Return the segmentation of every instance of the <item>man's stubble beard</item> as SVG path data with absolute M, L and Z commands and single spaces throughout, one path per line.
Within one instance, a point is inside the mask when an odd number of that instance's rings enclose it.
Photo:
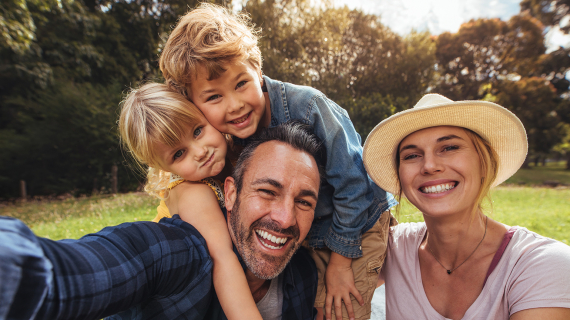
M 258 278 L 267 280 L 275 278 L 283 271 L 293 255 L 301 245 L 301 241 L 299 241 L 300 232 L 296 225 L 282 230 L 274 221 L 262 218 L 253 222 L 249 228 L 242 225 L 239 220 L 240 215 L 239 208 L 240 204 L 239 193 L 236 197 L 236 201 L 230 215 L 230 227 L 233 231 L 234 236 L 236 241 L 235 245 L 239 253 L 249 270 Z M 290 247 L 282 256 L 274 256 L 255 251 L 256 243 L 256 234 L 254 230 L 261 228 L 273 231 L 286 235 L 294 236 L 285 244 Z

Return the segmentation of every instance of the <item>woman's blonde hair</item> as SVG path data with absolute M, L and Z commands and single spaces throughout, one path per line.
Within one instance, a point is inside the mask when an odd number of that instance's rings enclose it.
M 472 214 L 473 218 L 477 211 L 483 211 L 483 203 L 484 199 L 487 199 L 489 204 L 489 211 L 492 211 L 492 201 L 490 195 L 490 190 L 497 176 L 499 164 L 498 163 L 498 155 L 489 143 L 478 134 L 471 130 L 463 128 L 468 136 L 471 140 L 479 157 L 481 165 L 481 171 L 483 176 L 476 200 L 477 205 L 473 210 Z
M 121 113 L 119 120 L 119 129 L 122 143 L 136 162 L 139 169 L 143 170 L 148 166 L 146 190 L 150 194 L 162 198 L 159 193 L 167 188 L 170 174 L 160 168 L 156 146 L 158 142 L 172 147 L 180 143 L 181 139 L 187 134 L 188 129 L 193 127 L 201 121 L 205 121 L 204 116 L 196 106 L 180 94 L 172 90 L 163 84 L 155 83 L 148 83 L 137 89 L 132 89 L 122 103 Z
M 161 54 L 159 64 L 167 85 L 184 95 L 188 96 L 187 88 L 197 76 L 197 70 L 199 66 L 204 67 L 208 74 L 207 80 L 217 79 L 225 70 L 224 65 L 237 59 L 243 59 L 248 62 L 254 67 L 261 70 L 262 63 L 261 52 L 258 46 L 258 32 L 253 26 L 249 17 L 244 14 L 234 14 L 226 8 L 217 5 L 206 3 L 202 4 L 182 17 L 168 39 Z
M 465 132 L 473 144 L 478 155 L 481 166 L 481 171 L 483 176 L 479 190 L 475 201 L 476 205 L 473 209 L 472 214 L 473 219 L 478 211 L 483 211 L 483 203 L 486 198 L 489 204 L 489 210 L 492 210 L 492 202 L 490 196 L 490 190 L 497 176 L 498 170 L 498 155 L 489 143 L 478 134 L 470 129 L 462 128 Z M 398 145 L 395 159 L 396 163 L 396 168 L 398 179 L 400 179 L 399 175 L 400 161 L 399 145 Z M 396 199 L 401 203 L 403 192 L 400 180 L 399 189 Z M 400 205 L 395 213 L 399 214 Z

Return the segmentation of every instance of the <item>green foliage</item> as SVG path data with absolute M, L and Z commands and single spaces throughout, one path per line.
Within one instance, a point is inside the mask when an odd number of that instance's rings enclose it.
M 14 142 L 0 145 L 0 154 L 5 154 L 0 159 L 0 167 L 5 168 L 1 173 L 0 189 L 2 194 L 13 194 L 17 189 L 14 181 L 26 180 L 30 194 L 57 194 L 75 190 L 79 193 L 88 193 L 105 185 L 109 190 L 110 183 L 108 174 L 113 164 L 121 163 L 122 157 L 118 144 L 116 122 L 118 107 L 115 101 L 120 101 L 122 87 L 116 84 L 105 87 L 88 83 L 77 84 L 64 80 L 59 80 L 50 89 L 38 92 L 38 96 L 28 100 L 18 99 L 9 102 L 20 106 L 16 119 L 23 130 L 16 136 L 13 130 L 0 130 L 0 136 L 5 142 L 14 139 Z M 136 178 L 123 169 L 120 173 L 121 177 L 120 181 L 123 189 L 130 190 L 138 185 Z
M 2 41 L 0 41 L 0 46 L 21 54 L 28 50 L 32 41 L 34 40 L 36 27 L 29 11 L 25 0 L 5 0 L 0 6 L 0 34 Z
M 354 125 L 357 131 L 361 136 L 364 141 L 370 132 L 377 124 L 397 111 L 405 109 L 413 102 L 406 98 L 395 98 L 391 96 L 382 96 L 379 92 L 366 97 L 362 97 L 358 99 L 348 99 L 339 101 L 337 102 L 347 110 Z
M 118 108 L 124 90 L 148 79 L 159 78 L 158 61 L 160 45 L 176 20 L 191 6 L 197 5 L 199 1 L 133 1 L 9 0 L 0 4 L 0 35 L 2 39 L 0 45 L 0 198 L 18 196 L 18 180 L 26 180 L 30 195 L 70 192 L 87 193 L 109 187 L 111 166 L 119 163 L 120 189 L 133 191 L 139 184 L 137 178 L 123 162 L 116 131 Z

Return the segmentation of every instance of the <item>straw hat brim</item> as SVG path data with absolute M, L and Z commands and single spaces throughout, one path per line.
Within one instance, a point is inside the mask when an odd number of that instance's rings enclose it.
M 398 113 L 386 119 L 377 125 L 369 134 L 364 145 L 363 154 L 364 165 L 369 175 L 376 184 L 386 191 L 393 193 L 398 193 L 400 189 L 396 169 L 396 151 L 401 141 L 410 134 L 421 129 L 439 126 L 453 126 L 467 128 L 477 133 L 490 144 L 497 154 L 499 163 L 497 177 L 492 186 L 502 183 L 516 172 L 524 162 L 528 149 L 526 134 L 524 127 L 518 118 L 508 110 L 492 102 L 480 101 L 453 101 L 421 108 L 413 108 Z

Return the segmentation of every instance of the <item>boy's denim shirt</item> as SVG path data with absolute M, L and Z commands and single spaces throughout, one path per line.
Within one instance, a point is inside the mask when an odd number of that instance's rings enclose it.
M 321 140 L 326 153 L 325 176 L 320 188 L 318 201 L 315 212 L 315 219 L 307 238 L 309 246 L 317 248 L 327 247 L 337 253 L 350 258 L 362 257 L 361 236 L 373 226 L 383 212 L 397 204 L 393 196 L 375 185 L 367 174 L 363 165 L 362 154 L 361 137 L 356 131 L 346 111 L 319 91 L 314 88 L 276 81 L 264 76 L 271 104 L 271 127 L 293 120 L 301 120 L 312 127 L 315 133 Z

